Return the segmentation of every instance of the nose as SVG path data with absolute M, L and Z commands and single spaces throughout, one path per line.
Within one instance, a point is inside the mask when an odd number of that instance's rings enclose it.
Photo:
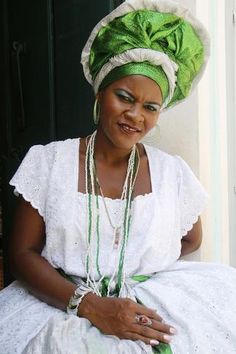
M 143 121 L 144 118 L 142 112 L 142 106 L 136 102 L 129 107 L 125 113 L 125 117 L 128 119 L 130 119 L 138 121 Z

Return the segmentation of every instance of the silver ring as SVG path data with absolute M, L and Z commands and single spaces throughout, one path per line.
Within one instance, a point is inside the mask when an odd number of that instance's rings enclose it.
M 152 324 L 153 323 L 151 319 L 145 315 L 136 315 L 135 318 L 135 322 L 141 325 L 150 327 Z

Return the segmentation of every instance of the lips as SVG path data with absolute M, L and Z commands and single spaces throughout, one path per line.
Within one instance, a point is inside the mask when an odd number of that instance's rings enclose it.
M 141 133 L 141 130 L 138 128 L 130 125 L 126 123 L 118 123 L 119 126 L 122 130 L 123 131 L 128 134 Z

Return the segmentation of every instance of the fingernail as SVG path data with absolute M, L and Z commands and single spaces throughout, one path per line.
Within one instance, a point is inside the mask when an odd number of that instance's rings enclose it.
M 167 335 L 164 335 L 163 337 L 166 341 L 170 342 L 168 341 L 171 341 L 172 337 L 171 339 L 171 336 Z
M 177 334 L 177 330 L 175 328 L 171 327 L 169 330 L 170 333 L 173 334 Z
M 154 345 L 152 346 L 157 345 L 159 344 L 159 341 L 153 339 L 151 340 L 150 341 L 150 345 Z

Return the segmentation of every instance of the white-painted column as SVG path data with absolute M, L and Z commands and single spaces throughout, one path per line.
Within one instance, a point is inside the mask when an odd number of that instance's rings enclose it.
M 198 111 L 199 133 L 199 174 L 201 180 L 208 190 L 210 195 L 209 206 L 203 218 L 203 223 L 205 238 L 201 250 L 201 259 L 220 262 L 229 263 L 229 240 L 228 177 L 227 114 L 226 83 L 226 66 L 225 43 L 225 0 L 210 0 L 206 1 L 196 0 L 196 15 L 205 25 L 208 29 L 211 39 L 211 56 L 208 67 L 207 72 L 198 87 Z
M 230 264 L 236 267 L 236 0 L 227 0 L 226 5 L 226 54 L 227 52 L 226 61 L 227 96 L 227 106 L 228 142 L 229 177 L 229 228 L 230 250 Z

